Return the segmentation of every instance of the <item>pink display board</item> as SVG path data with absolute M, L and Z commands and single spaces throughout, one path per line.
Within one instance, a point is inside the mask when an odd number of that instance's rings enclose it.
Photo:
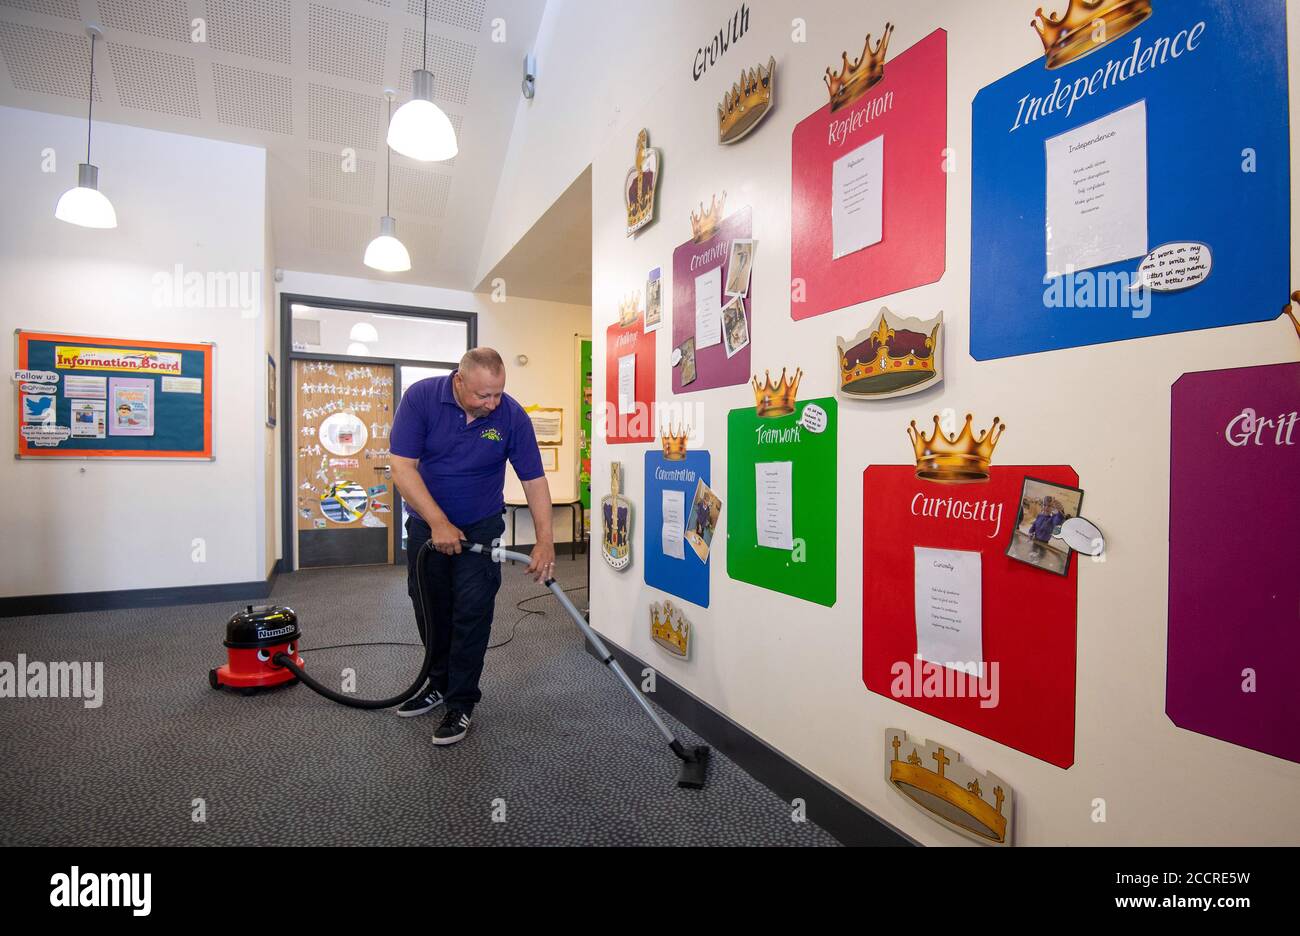
M 722 283 L 727 283 L 731 240 L 752 237 L 751 209 L 747 206 L 728 216 L 720 223 L 714 237 L 700 243 L 688 242 L 675 249 L 673 257 L 673 347 L 678 348 L 695 334 L 695 279 L 713 269 L 721 268 Z M 752 280 L 749 295 L 743 300 L 751 343 L 728 359 L 724 342 L 695 352 L 697 378 L 688 385 L 682 386 L 682 370 L 680 366 L 672 368 L 672 388 L 674 393 L 685 393 L 747 383 L 751 380 L 750 357 L 753 335 L 752 294 Z
M 656 436 L 653 408 L 656 392 L 655 363 L 656 332 L 644 333 L 642 320 L 639 316 L 632 325 L 623 328 L 616 323 L 608 327 L 606 335 L 606 391 L 604 411 L 606 441 L 611 444 L 652 442 Z M 626 356 L 634 356 L 634 408 L 632 413 L 619 413 L 619 361 Z
M 1172 387 L 1169 555 L 1169 600 L 1166 714 L 1179 727 L 1300 763 L 1300 540 L 1296 540 L 1300 501 L 1300 362 L 1184 374 Z
M 861 99 L 834 112 L 828 103 L 795 126 L 792 136 L 791 318 L 800 320 L 940 280 L 945 270 L 946 178 L 945 172 L 947 59 L 946 31 L 938 30 L 886 63 L 884 77 Z M 883 135 L 883 236 L 879 242 L 834 259 L 833 184 L 835 163 Z

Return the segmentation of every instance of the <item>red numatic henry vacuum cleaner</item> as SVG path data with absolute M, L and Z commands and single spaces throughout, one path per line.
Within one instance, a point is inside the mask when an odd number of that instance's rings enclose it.
M 285 606 L 250 606 L 231 617 L 227 625 L 228 663 L 208 673 L 211 687 L 231 689 L 245 695 L 298 682 L 330 700 L 353 708 L 380 709 L 400 705 L 422 689 L 432 656 L 432 642 L 426 642 L 425 655 L 416 681 L 401 694 L 385 699 L 360 699 L 331 690 L 304 672 L 305 662 L 297 650 L 301 635 L 296 612 Z M 704 786 L 711 750 L 706 744 L 688 748 L 680 742 L 641 693 L 553 577 L 544 582 L 595 649 L 600 658 L 626 688 L 668 742 L 671 750 L 683 762 L 677 786 L 699 790 Z M 469 552 L 490 555 L 493 561 L 529 564 L 530 556 L 503 548 L 462 541 L 462 547 Z M 423 613 L 425 602 L 424 564 L 432 543 L 425 541 L 416 559 L 417 589 Z

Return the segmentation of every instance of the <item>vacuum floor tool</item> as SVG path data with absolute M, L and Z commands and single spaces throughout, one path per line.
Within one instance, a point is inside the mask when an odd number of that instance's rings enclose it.
M 427 642 L 418 678 L 405 692 L 387 699 L 366 700 L 339 693 L 319 683 L 304 671 L 305 660 L 296 652 L 300 634 L 295 613 L 289 608 L 251 606 L 233 617 L 228 624 L 226 645 L 231 658 L 228 664 L 209 673 L 210 685 L 235 689 L 246 694 L 298 681 L 330 700 L 355 708 L 378 709 L 400 705 L 422 689 L 432 656 L 432 642 Z M 711 750 L 707 745 L 684 746 L 641 693 L 553 577 L 544 583 L 595 649 L 600 658 L 641 707 L 682 763 L 677 786 L 700 790 L 705 783 Z M 462 547 L 469 552 L 490 555 L 492 561 L 530 564 L 530 556 L 500 548 L 462 541 Z M 424 564 L 432 543 L 425 541 L 416 560 L 417 590 L 423 611 L 425 604 Z

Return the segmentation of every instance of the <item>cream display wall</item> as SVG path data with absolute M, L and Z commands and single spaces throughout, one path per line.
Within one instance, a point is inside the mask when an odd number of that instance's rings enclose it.
M 657 343 L 656 384 L 659 403 L 686 404 L 724 506 L 711 558 L 710 608 L 683 606 L 694 631 L 690 661 L 677 660 L 651 642 L 648 609 L 666 595 L 644 585 L 639 528 L 631 568 L 619 573 L 598 562 L 592 565 L 591 621 L 600 632 L 875 814 L 924 844 L 964 844 L 889 792 L 881 771 L 886 727 L 951 744 L 975 770 L 994 772 L 1017 791 L 1015 845 L 1293 843 L 1300 838 L 1300 817 L 1279 809 L 1300 781 L 1300 765 L 1180 729 L 1164 715 L 1168 562 L 1170 387 L 1184 372 L 1293 361 L 1300 357 L 1295 331 L 1287 320 L 1177 334 L 977 363 L 970 355 L 971 101 L 980 88 L 1044 54 L 1030 23 L 1037 3 L 1024 1 L 749 4 L 748 29 L 698 81 L 693 77 L 695 54 L 740 5 L 670 2 L 644 27 L 627 12 L 579 2 L 548 10 L 539 55 L 543 74 L 535 110 L 521 109 L 498 207 L 498 224 L 527 227 L 509 214 L 507 188 L 559 193 L 589 160 L 593 167 L 593 313 L 595 406 L 605 403 L 605 333 L 621 302 L 656 266 L 671 274 L 673 249 L 690 238 L 689 213 L 725 189 L 728 214 L 750 205 L 756 249 L 751 353 L 755 370 L 803 367 L 800 400 L 835 395 L 835 337 L 856 335 L 887 305 L 895 315 L 926 319 L 943 310 L 947 345 L 944 385 L 919 396 L 870 403 L 839 401 L 837 601 L 828 609 L 728 578 L 727 411 L 755 405 L 748 385 L 673 396 L 667 338 Z M 1065 770 L 866 690 L 862 681 L 862 531 L 862 472 L 869 465 L 909 465 L 915 460 L 905 427 L 949 408 L 986 426 L 997 416 L 1007 424 L 994 465 L 1072 465 L 1086 494 L 1086 512 L 1107 534 L 1104 562 L 1079 557 L 1074 762 Z M 947 132 L 953 168 L 947 182 L 946 268 L 940 281 L 796 323 L 790 316 L 791 130 L 826 101 L 823 71 L 859 56 L 864 35 L 877 35 L 892 21 L 891 59 L 939 28 L 948 30 Z M 777 57 L 776 110 L 745 141 L 719 147 L 716 108 L 742 70 L 764 62 Z M 637 133 L 644 126 L 664 155 L 655 222 L 630 239 L 621 194 Z M 610 461 L 622 462 L 628 496 L 644 516 L 644 445 L 608 445 L 597 432 L 592 468 L 594 501 L 608 493 Z M 1296 175 L 1299 28 L 1289 10 L 1292 176 Z M 581 83 L 598 96 L 547 101 L 546 88 Z M 559 140 L 576 141 L 574 151 L 529 161 Z
M 16 494 L 5 515 L 5 561 L 0 564 L 0 594 L 6 597 L 264 582 L 274 562 L 275 513 L 268 474 L 275 463 L 274 433 L 265 426 L 266 354 L 273 349 L 274 324 L 267 322 L 266 154 L 259 148 L 96 121 L 94 136 L 101 188 L 117 207 L 119 227 L 109 232 L 79 228 L 54 219 L 54 204 L 73 180 L 86 143 L 85 119 L 0 107 L 6 138 L 18 142 L 0 149 L 0 187 L 6 220 L 0 227 L 0 279 L 5 283 L 0 358 L 8 374 L 14 369 L 14 329 L 151 340 L 215 343 L 213 461 L 103 459 L 46 461 L 0 459 L 0 483 Z M 182 276 L 203 275 L 202 299 L 191 302 L 174 286 L 178 265 Z M 0 417 L 0 432 L 15 438 L 15 407 L 8 405 Z M 229 293 L 206 289 L 218 279 L 239 284 Z M 41 172 L 46 149 L 53 153 L 57 172 Z

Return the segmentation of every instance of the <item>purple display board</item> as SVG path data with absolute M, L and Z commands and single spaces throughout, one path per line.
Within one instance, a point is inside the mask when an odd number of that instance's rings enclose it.
M 1300 537 L 1300 364 L 1280 364 L 1185 374 L 1173 385 L 1170 498 L 1170 567 L 1166 714 L 1180 727 L 1300 763 Z
M 673 348 L 682 348 L 683 342 L 695 335 L 695 284 L 698 277 L 720 267 L 724 289 L 729 273 L 729 261 L 732 239 L 751 237 L 751 209 L 747 206 L 728 216 L 720 223 L 713 237 L 700 243 L 689 241 L 675 249 L 673 257 Z M 748 383 L 751 379 L 749 343 L 728 359 L 725 341 L 704 349 L 695 349 L 696 380 L 686 385 L 682 384 L 683 366 L 672 367 L 672 390 L 678 394 Z M 744 301 L 745 316 L 752 343 L 752 278 L 750 290 Z M 724 295 L 720 298 L 724 306 L 728 298 Z

